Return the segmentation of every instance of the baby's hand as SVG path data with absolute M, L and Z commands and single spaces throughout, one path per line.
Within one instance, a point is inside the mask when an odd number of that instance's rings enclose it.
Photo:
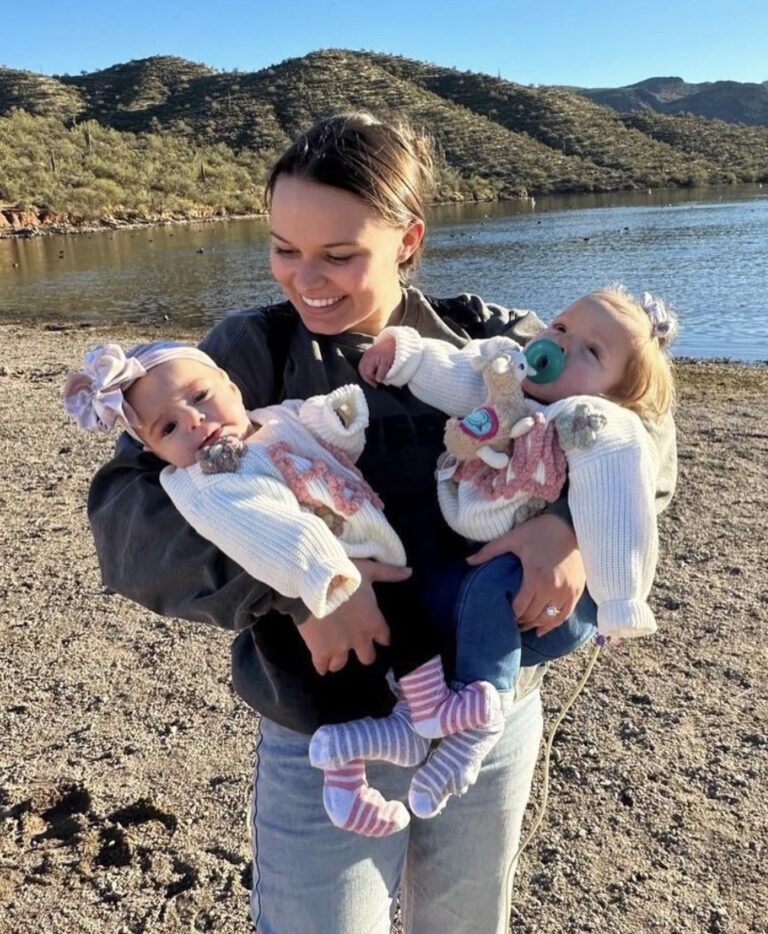
M 393 336 L 387 335 L 365 350 L 360 361 L 359 368 L 360 375 L 369 385 L 374 386 L 383 381 L 392 367 L 395 359 L 396 349 L 396 340 Z

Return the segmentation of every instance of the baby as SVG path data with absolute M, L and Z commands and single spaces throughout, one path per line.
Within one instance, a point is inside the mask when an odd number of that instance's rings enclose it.
M 493 439 L 500 461 L 478 452 L 472 462 L 443 457 L 438 469 L 438 491 L 443 515 L 450 526 L 473 541 L 488 541 L 503 534 L 559 496 L 565 477 L 559 453 L 566 453 L 569 479 L 568 500 L 579 545 L 585 560 L 588 588 L 598 604 L 598 628 L 606 635 L 630 637 L 655 631 L 656 623 L 645 601 L 653 579 L 657 547 L 654 502 L 658 456 L 640 418 L 652 423 L 666 417 L 674 404 L 674 381 L 665 348 L 676 332 L 676 319 L 663 302 L 646 293 L 637 301 L 621 286 L 588 293 L 564 310 L 526 348 L 524 367 L 516 366 L 524 402 L 516 401 L 521 417 L 507 437 Z M 472 342 L 462 349 L 423 337 L 410 328 L 385 328 L 362 358 L 359 371 L 366 382 L 408 387 L 419 398 L 453 417 L 445 433 L 476 435 L 503 407 L 510 399 L 490 399 L 489 361 L 520 360 L 520 346 L 503 336 Z M 531 364 L 543 342 L 563 358 L 553 379 L 540 383 Z
M 518 630 L 507 603 L 504 575 L 489 576 L 490 585 L 479 598 L 465 585 L 458 593 L 454 622 L 464 677 L 481 676 L 506 691 L 514 686 L 520 666 L 563 656 L 583 643 L 597 623 L 598 638 L 632 638 L 656 632 L 656 622 L 646 599 L 652 585 L 658 550 L 655 501 L 660 455 L 654 438 L 675 437 L 670 415 L 675 395 L 670 362 L 664 350 L 676 332 L 676 319 L 663 302 L 646 293 L 637 301 L 621 286 L 586 294 L 568 307 L 522 351 L 518 344 L 502 336 L 471 342 L 459 350 L 446 342 L 424 338 L 410 328 L 391 327 L 382 331 L 360 361 L 360 375 L 371 384 L 406 385 L 421 400 L 452 416 L 446 427 L 447 454 L 440 459 L 437 472 L 439 504 L 449 526 L 472 541 L 485 542 L 501 536 L 560 496 L 567 476 L 569 508 L 586 571 L 588 590 L 572 618 L 541 637 Z M 449 794 L 459 794 L 475 777 L 461 772 L 458 786 L 452 777 L 440 783 L 436 776 L 465 738 L 443 739 L 417 778 L 442 787 L 443 798 L 431 797 L 427 789 L 419 800 L 419 816 L 431 816 L 443 807 Z M 337 766 L 347 757 L 381 758 L 365 729 L 341 723 L 320 728 L 312 742 L 337 752 Z M 548 604 L 543 614 L 557 618 L 562 609 Z M 530 361 L 553 370 L 549 380 Z M 499 625 L 506 609 L 509 625 Z
M 366 558 L 404 567 L 406 560 L 402 543 L 382 512 L 382 504 L 353 463 L 362 452 L 369 411 L 360 386 L 344 386 L 329 394 L 246 412 L 238 386 L 199 349 L 167 340 L 136 346 L 126 353 L 115 343 L 100 345 L 85 355 L 83 368 L 69 377 L 64 392 L 65 408 L 83 429 L 109 431 L 116 423 L 168 464 L 159 478 L 174 504 L 193 527 L 256 578 L 287 597 L 299 597 L 316 617 L 327 616 L 357 589 L 361 578 L 352 558 Z M 490 684 L 476 681 L 455 692 L 448 689 L 435 641 L 423 621 L 398 617 L 390 620 L 392 664 L 401 701 L 387 720 L 389 741 L 396 733 L 396 747 L 388 751 L 400 764 L 416 765 L 426 758 L 431 740 L 451 734 L 468 734 L 453 768 L 475 773 L 486 750 L 503 727 L 498 694 Z M 339 827 L 375 837 L 402 830 L 411 818 L 402 802 L 386 802 L 366 781 L 363 761 L 324 765 L 324 803 L 331 820 Z
M 657 625 L 645 600 L 652 584 L 657 552 L 654 500 L 659 457 L 640 418 L 652 423 L 667 416 L 674 403 L 674 382 L 665 348 L 676 331 L 676 318 L 663 302 L 646 292 L 638 302 L 621 286 L 586 294 L 563 311 L 529 344 L 523 359 L 518 344 L 504 337 L 472 342 L 460 350 L 442 341 L 426 339 L 410 328 L 385 328 L 360 360 L 360 375 L 371 384 L 407 385 L 418 398 L 453 416 L 446 429 L 446 439 L 463 435 L 483 441 L 472 459 L 442 458 L 438 470 L 438 491 L 443 515 L 450 526 L 473 541 L 488 541 L 503 534 L 559 496 L 565 480 L 563 452 L 568 466 L 568 500 L 579 546 L 585 561 L 589 591 L 598 603 L 598 628 L 606 635 L 630 637 L 653 632 Z M 539 382 L 532 361 L 545 340 L 550 351 L 562 357 L 553 378 Z M 505 367 L 513 370 L 522 391 L 516 395 L 498 379 Z M 510 432 L 502 438 L 497 429 L 511 405 L 518 414 Z

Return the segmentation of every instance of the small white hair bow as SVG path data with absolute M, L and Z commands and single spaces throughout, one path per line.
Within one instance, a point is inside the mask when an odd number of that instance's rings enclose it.
M 648 291 L 642 293 L 640 304 L 643 309 L 651 321 L 652 333 L 653 337 L 667 336 L 673 327 L 674 322 L 672 318 L 669 314 L 663 301 L 655 297 Z

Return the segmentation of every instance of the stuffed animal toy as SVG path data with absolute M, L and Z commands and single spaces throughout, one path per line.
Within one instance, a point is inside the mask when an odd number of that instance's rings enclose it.
M 508 465 L 514 439 L 522 437 L 535 425 L 530 406 L 524 396 L 521 383 L 535 372 L 528 362 L 522 350 L 506 349 L 492 357 L 478 357 L 473 366 L 482 373 L 487 391 L 486 403 L 462 418 L 449 418 L 445 428 L 444 442 L 450 463 L 462 463 L 478 458 L 492 468 L 503 469 Z
M 201 449 L 197 452 L 196 459 L 203 473 L 208 474 L 235 472 L 239 469 L 239 465 L 246 450 L 245 442 L 234 436 L 225 436 L 209 446 Z

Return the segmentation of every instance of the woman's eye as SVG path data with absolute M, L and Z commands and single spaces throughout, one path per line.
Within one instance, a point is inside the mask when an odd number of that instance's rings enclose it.
M 326 257 L 328 261 L 335 264 L 342 264 L 347 262 L 353 257 L 345 255 L 343 256 L 330 254 Z
M 173 433 L 176 427 L 176 421 L 172 421 L 167 423 L 162 427 L 161 432 L 162 437 L 166 437 Z
M 274 254 L 281 256 L 287 257 L 295 255 L 296 251 L 290 248 L 273 245 L 272 249 Z

